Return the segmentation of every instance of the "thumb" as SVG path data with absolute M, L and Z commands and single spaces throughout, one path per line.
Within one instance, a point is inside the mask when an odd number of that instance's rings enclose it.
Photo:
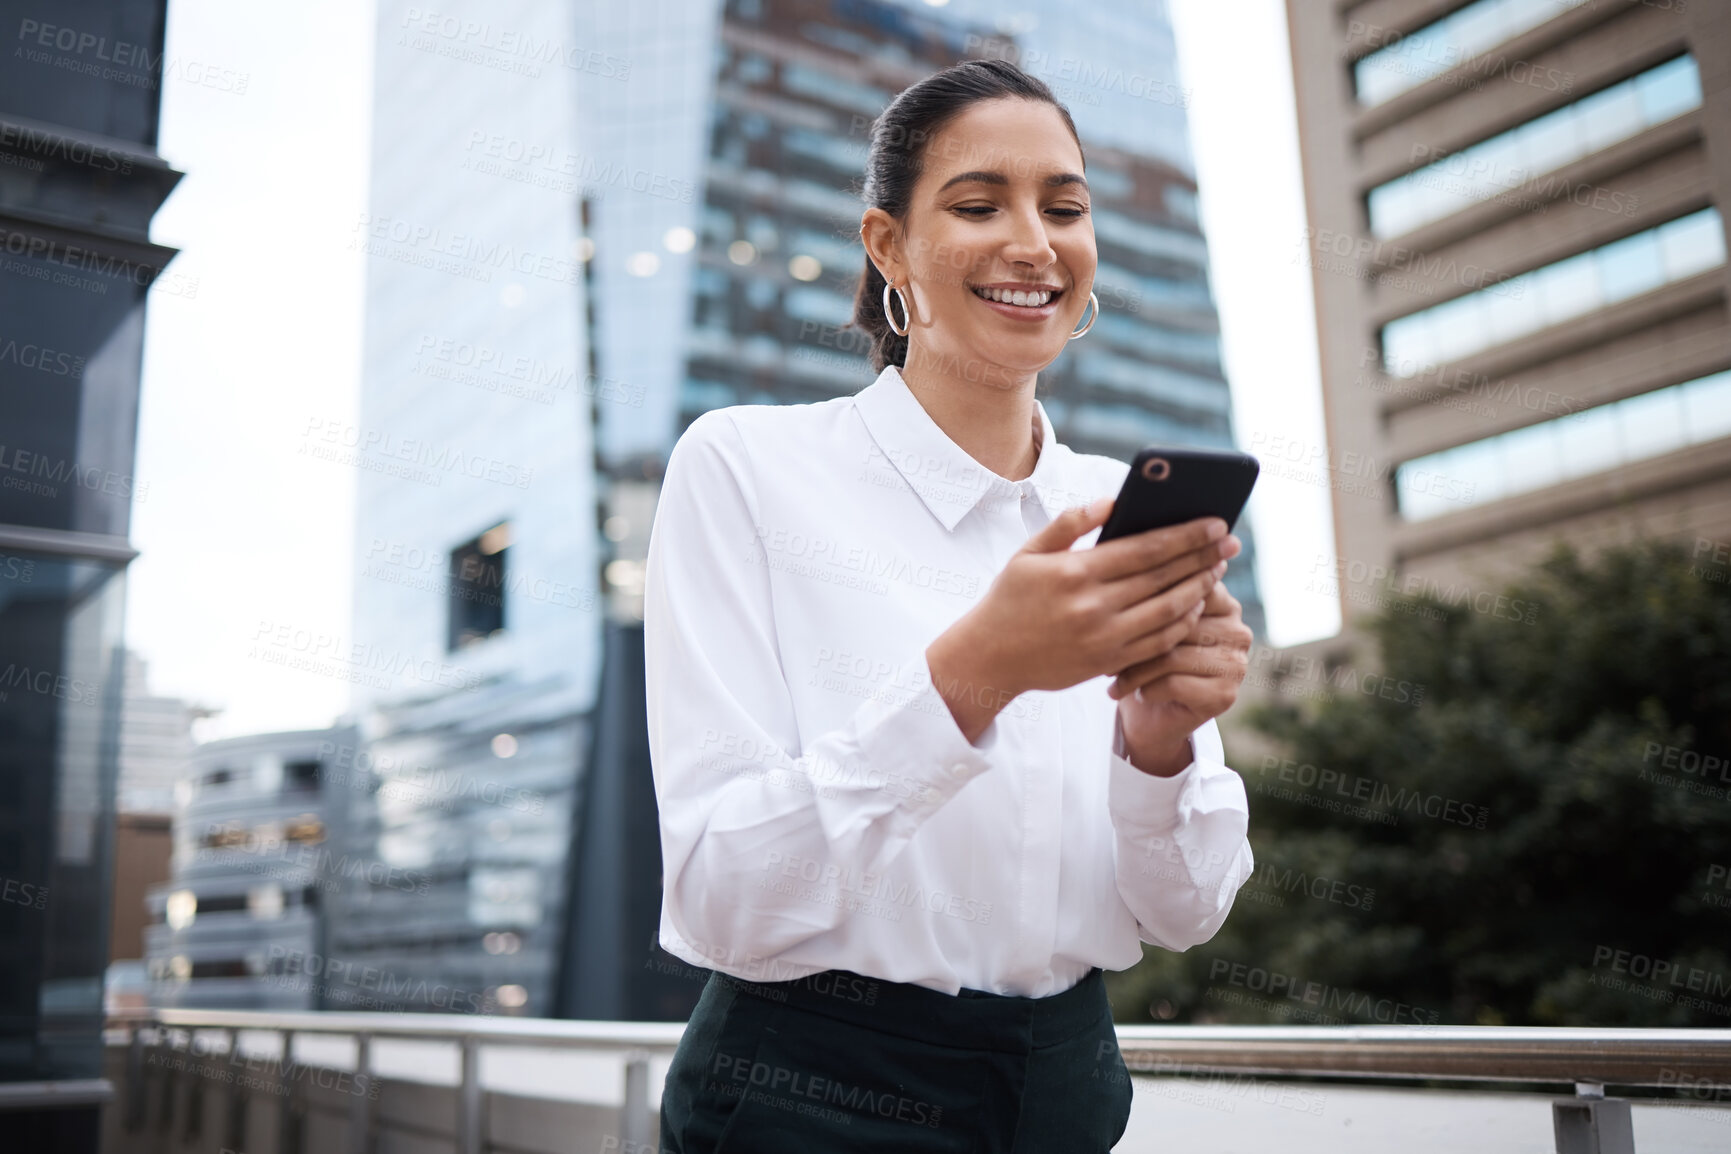
M 1023 548 L 1026 552 L 1054 552 L 1067 550 L 1083 535 L 1104 523 L 1111 511 L 1115 498 L 1106 495 L 1087 505 L 1075 506 L 1065 509 L 1026 541 Z

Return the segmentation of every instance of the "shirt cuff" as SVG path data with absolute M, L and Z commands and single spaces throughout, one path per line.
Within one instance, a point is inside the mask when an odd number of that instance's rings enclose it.
M 1194 731 L 1188 740 L 1192 755 L 1191 761 L 1179 772 L 1167 778 L 1143 772 L 1127 759 L 1121 717 L 1115 708 L 1108 791 L 1108 808 L 1111 813 L 1138 825 L 1165 828 L 1175 824 L 1179 817 L 1179 800 L 1190 780 L 1197 775 L 1197 738 Z
M 989 769 L 1000 746 L 1001 728 L 996 714 L 977 739 L 970 744 L 936 686 L 924 651 L 898 669 L 889 684 L 919 686 L 912 696 L 899 702 L 884 694 L 867 700 L 858 711 L 859 750 L 866 768 L 882 774 L 885 786 L 903 795 L 912 809 L 936 808 L 975 777 Z

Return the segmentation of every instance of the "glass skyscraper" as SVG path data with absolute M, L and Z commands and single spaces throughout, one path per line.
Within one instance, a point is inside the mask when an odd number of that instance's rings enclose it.
M 380 863 L 386 871 L 363 871 L 332 894 L 327 949 L 336 966 L 372 966 L 381 975 L 376 1008 L 549 1013 L 567 886 L 573 820 L 601 654 L 591 408 L 633 401 L 604 387 L 588 368 L 575 79 L 585 68 L 617 74 L 625 68 L 578 45 L 571 3 L 412 5 L 387 1 L 378 7 L 371 194 L 348 240 L 366 255 L 364 366 L 359 413 L 309 421 L 305 451 L 355 472 L 358 488 L 352 635 L 318 656 L 350 683 L 361 738 L 332 768 L 362 786 L 334 791 L 330 823 L 340 852 Z M 370 879 L 406 871 L 427 883 L 404 889 Z
M 0 75 L 0 795 L 0 1084 L 8 1107 L 0 1121 L 7 1148 L 93 1153 L 98 1143 L 102 1035 L 124 678 L 122 622 L 133 501 L 143 497 L 133 472 L 141 355 L 148 294 L 186 287 L 165 268 L 175 252 L 150 242 L 151 219 L 180 177 L 156 152 L 165 6 L 160 0 L 96 0 L 77 6 L 73 38 L 63 12 L 20 3 L 0 4 L 12 46 Z

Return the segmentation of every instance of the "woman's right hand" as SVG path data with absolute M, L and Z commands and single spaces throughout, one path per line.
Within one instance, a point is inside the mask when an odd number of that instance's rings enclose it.
M 1203 610 L 1205 599 L 1241 546 L 1220 518 L 1202 518 L 1168 528 L 1134 534 L 1076 551 L 1071 544 L 1107 519 L 1115 498 L 1104 497 L 1089 505 L 1066 509 L 1033 536 L 1009 559 L 981 600 L 929 646 L 926 655 L 937 687 L 968 739 L 973 742 L 1008 701 L 1027 690 L 1058 690 L 1156 658 L 1174 648 L 1189 634 Z

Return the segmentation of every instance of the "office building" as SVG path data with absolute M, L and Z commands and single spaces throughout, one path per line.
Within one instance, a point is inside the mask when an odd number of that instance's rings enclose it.
M 345 856 L 329 839 L 325 812 L 344 791 L 371 787 L 345 774 L 340 753 L 355 746 L 353 727 L 245 736 L 202 744 L 192 754 L 176 787 L 171 878 L 147 892 L 146 963 L 152 1005 L 232 1009 L 363 1009 L 346 1002 L 365 993 L 325 964 L 324 919 L 330 897 L 346 885 L 394 884 L 414 887 L 418 878 Z
M 97 1138 L 104 972 L 107 965 L 113 828 L 122 692 L 122 614 L 135 483 L 134 451 L 144 317 L 149 291 L 173 291 L 172 250 L 149 242 L 150 220 L 179 177 L 155 152 L 165 9 L 161 0 L 95 0 L 69 11 L 11 2 L 0 5 L 10 44 L 0 79 L 0 793 L 0 1080 L 7 1109 L 0 1123 L 12 1148 L 94 1151 Z
M 1295 243 L 1312 261 L 1328 445 L 1289 445 L 1269 454 L 1275 470 L 1326 468 L 1332 482 L 1339 592 L 1348 621 L 1388 585 L 1461 604 L 1563 539 L 1584 547 L 1645 536 L 1708 543 L 1731 540 L 1731 329 L 1725 215 L 1731 208 L 1731 10 L 1724 4 L 1659 4 L 1601 0 L 1387 0 L 1356 5 L 1288 0 L 1309 232 Z
M 351 238 L 367 263 L 360 414 L 351 424 L 336 416 L 311 432 L 311 450 L 355 471 L 357 483 L 353 636 L 343 644 L 359 736 L 335 768 L 371 786 L 342 792 L 329 817 L 341 853 L 426 881 L 409 888 L 358 880 L 331 895 L 328 951 L 335 962 L 381 973 L 376 1008 L 549 1014 L 568 897 L 569 857 L 600 661 L 602 621 L 591 431 L 599 392 L 588 363 L 575 79 L 582 69 L 622 70 L 576 41 L 572 3 L 379 5 L 370 196 Z

